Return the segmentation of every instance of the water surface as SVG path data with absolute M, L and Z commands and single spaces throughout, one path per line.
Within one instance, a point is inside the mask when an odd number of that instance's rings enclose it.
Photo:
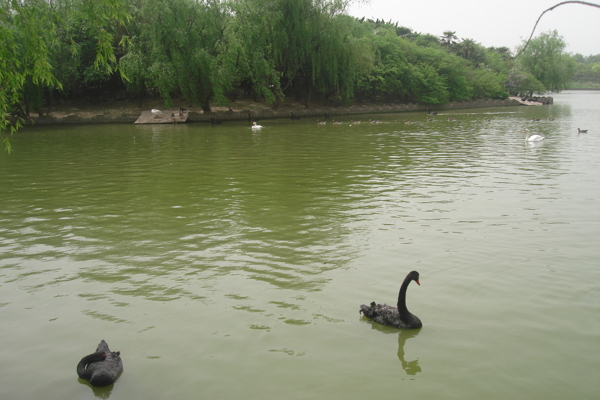
M 145 126 L 112 125 L 29 127 L 11 138 L 15 153 L 0 156 L 0 335 L 1 339 L 0 398 L 223 399 L 362 399 L 366 398 L 531 399 L 598 398 L 600 361 L 600 206 L 600 92 L 566 92 L 555 96 L 555 104 L 547 107 L 512 107 L 444 111 L 427 123 L 425 113 L 386 114 L 345 117 L 342 124 L 317 125 L 314 119 L 260 121 L 264 128 L 254 133 L 246 123 Z M 409 286 L 407 307 L 424 322 L 422 330 L 402 331 L 380 326 L 358 316 L 359 305 L 371 301 L 395 303 L 401 279 L 413 268 L 421 273 L 421 286 Z M 78 380 L 74 366 L 103 339 L 122 354 L 125 372 L 113 387 L 94 390 Z M 526 144 L 524 130 L 547 137 L 542 143 Z

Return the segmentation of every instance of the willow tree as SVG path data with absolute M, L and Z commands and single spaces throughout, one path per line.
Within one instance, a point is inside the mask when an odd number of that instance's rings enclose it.
M 314 49 L 309 61 L 311 82 L 310 87 L 314 88 L 315 93 L 326 98 L 343 99 L 341 100 L 352 98 L 359 77 L 370 70 L 373 64 L 374 53 L 371 44 L 364 40 L 354 37 L 352 33 L 352 25 L 356 22 L 353 18 L 342 15 L 330 15 L 325 22 L 314 39 Z
M 57 26 L 70 23 L 57 12 L 58 4 L 68 2 L 73 13 L 79 13 L 86 17 L 89 34 L 96 41 L 94 67 L 106 73 L 113 73 L 117 68 L 113 42 L 114 38 L 109 27 L 125 23 L 128 19 L 124 0 L 58 0 L 51 2 L 40 0 L 0 0 L 0 87 L 0 133 L 9 130 L 12 134 L 22 126 L 24 112 L 22 108 L 26 95 L 31 95 L 35 87 L 61 88 L 61 83 L 55 76 L 52 63 L 53 57 L 51 48 L 57 40 Z M 4 138 L 5 149 L 10 152 L 11 146 L 9 140 Z
M 50 28 L 53 22 L 49 16 L 49 6 L 43 1 L 28 2 L 2 1 L 0 11 L 0 76 L 0 131 L 4 131 L 9 127 L 12 134 L 20 127 L 22 122 L 19 108 L 23 97 L 23 90 L 27 83 L 40 84 L 51 86 L 59 85 L 52 73 L 52 68 L 49 62 L 48 43 L 52 40 Z M 6 151 L 11 152 L 10 141 L 5 137 L 4 142 Z
M 128 46 L 128 53 L 119 61 L 132 87 L 139 89 L 155 90 L 164 99 L 167 106 L 171 105 L 173 96 L 181 94 L 189 101 L 201 106 L 205 112 L 210 112 L 210 103 L 217 92 L 222 94 L 223 86 L 231 87 L 231 79 L 235 79 L 235 73 L 222 73 L 221 69 L 228 68 L 228 64 L 223 62 L 223 53 L 227 51 L 227 27 L 230 17 L 223 4 L 216 0 L 206 1 L 184 0 L 143 0 L 136 23 L 132 28 L 134 33 Z
M 272 55 L 282 79 L 282 87 L 283 91 L 302 80 L 302 88 L 310 83 L 306 69 L 308 61 L 313 54 L 315 38 L 322 27 L 323 12 L 318 8 L 319 4 L 312 0 L 273 0 L 270 12 L 271 16 L 267 34 L 272 47 Z
M 519 55 L 518 62 L 521 67 L 532 75 L 545 86 L 546 90 L 557 92 L 567 88 L 574 71 L 574 64 L 572 58 L 565 51 L 566 47 L 566 43 L 556 30 L 544 33 L 529 41 L 527 47 Z
M 234 19 L 228 27 L 229 31 L 229 52 L 230 57 L 224 58 L 230 60 L 235 59 L 235 68 L 238 74 L 239 85 L 244 91 L 246 95 L 251 95 L 257 100 L 261 98 L 271 105 L 284 98 L 281 86 L 281 71 L 277 67 L 271 39 L 271 31 L 276 13 L 274 9 L 272 0 L 234 0 L 229 3 Z
M 357 73 L 362 67 L 364 59 L 360 54 L 364 47 L 362 43 L 354 41 L 350 32 L 353 19 L 342 15 L 345 6 L 345 2 L 334 0 L 239 0 L 249 4 L 256 9 L 260 9 L 264 16 L 259 19 L 262 38 L 261 42 L 266 46 L 265 57 L 272 62 L 279 77 L 282 93 L 294 93 L 298 99 L 303 98 L 307 103 L 314 92 L 327 97 L 347 97 L 352 94 Z

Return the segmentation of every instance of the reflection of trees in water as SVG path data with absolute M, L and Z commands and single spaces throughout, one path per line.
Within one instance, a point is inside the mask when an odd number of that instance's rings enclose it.
M 56 259 L 59 268 L 44 269 L 44 283 L 54 285 L 75 279 L 110 284 L 115 294 L 157 301 L 207 298 L 215 282 L 233 274 L 278 287 L 306 292 L 322 290 L 328 279 L 323 273 L 340 268 L 360 252 L 365 232 L 373 229 L 372 219 L 403 213 L 416 221 L 423 216 L 411 206 L 438 196 L 426 187 L 454 191 L 453 177 L 462 185 L 463 171 L 475 171 L 479 165 L 481 140 L 471 140 L 479 134 L 480 118 L 475 115 L 472 120 L 464 119 L 460 135 L 440 134 L 434 124 L 408 128 L 404 123 L 319 129 L 318 135 L 308 132 L 312 125 L 279 126 L 279 134 L 262 133 L 259 138 L 241 134 L 239 125 L 199 132 L 191 125 L 173 132 L 173 127 L 120 128 L 110 136 L 85 134 L 86 141 L 67 141 L 52 154 L 57 168 L 39 164 L 48 158 L 47 147 L 34 148 L 11 169 L 32 167 L 36 175 L 35 182 L 11 183 L 19 191 L 6 200 L 12 216 L 1 235 L 11 242 L 11 253 L 25 259 Z M 78 166 L 69 170 L 69 180 L 64 181 L 64 164 Z M 34 281 L 34 275 L 23 275 L 17 279 Z M 109 144 L 120 151 L 105 151 Z M 91 128 L 99 133 L 105 128 Z
M 359 218 L 353 214 L 365 196 L 364 183 L 369 173 L 370 163 L 361 152 L 352 158 L 335 143 L 312 143 L 327 137 L 309 137 L 304 141 L 277 141 L 268 146 L 245 143 L 240 148 L 236 142 L 204 139 L 201 146 L 190 145 L 192 155 L 178 154 L 176 161 L 164 160 L 157 164 L 165 169 L 136 167 L 137 176 L 124 175 L 123 182 L 115 182 L 115 195 L 125 192 L 127 198 L 115 199 L 109 204 L 94 205 L 94 217 L 80 220 L 82 227 L 88 224 L 84 232 L 93 239 L 83 259 L 109 260 L 110 265 L 83 272 L 89 278 L 118 280 L 118 294 L 140 296 L 161 301 L 207 294 L 196 290 L 204 282 L 234 273 L 278 287 L 304 291 L 320 290 L 326 281 L 322 273 L 341 266 L 356 254 L 357 248 L 346 239 L 357 233 L 347 225 Z M 316 151 L 314 147 L 343 153 L 330 157 L 330 152 Z M 189 283 L 196 280 L 196 287 Z
M 415 330 L 402 330 L 398 337 L 398 357 L 401 363 L 403 368 L 407 375 L 415 375 L 421 371 L 421 367 L 419 366 L 418 359 L 411 361 L 406 361 L 404 348 L 406 341 L 410 338 L 417 336 L 421 329 Z

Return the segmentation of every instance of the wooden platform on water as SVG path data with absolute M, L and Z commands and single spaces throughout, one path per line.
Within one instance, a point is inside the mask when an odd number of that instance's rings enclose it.
M 188 119 L 188 114 L 184 112 L 183 116 L 179 116 L 180 110 L 161 110 L 161 114 L 157 116 L 153 115 L 150 110 L 144 110 L 134 124 L 173 124 L 186 123 Z
M 522 98 L 515 96 L 510 96 L 509 99 L 512 100 L 519 102 L 521 105 L 530 106 L 538 106 L 544 105 L 544 104 L 540 102 L 523 100 Z

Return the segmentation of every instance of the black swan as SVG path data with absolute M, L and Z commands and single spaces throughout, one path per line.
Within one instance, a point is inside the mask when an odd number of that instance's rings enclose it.
M 416 271 L 411 271 L 404 280 L 400 288 L 398 299 L 397 307 L 390 306 L 386 304 L 381 305 L 373 302 L 369 306 L 361 305 L 359 313 L 363 314 L 370 319 L 381 324 L 391 326 L 402 329 L 416 329 L 422 327 L 422 323 L 418 317 L 409 312 L 406 306 L 406 293 L 409 283 L 413 280 L 420 285 L 419 278 L 419 273 Z
M 77 366 L 77 373 L 80 378 L 88 380 L 91 385 L 100 387 L 109 385 L 115 382 L 123 371 L 123 365 L 120 356 L 120 352 L 111 352 L 106 342 L 103 339 L 97 347 L 96 352 L 86 356 L 81 359 Z

